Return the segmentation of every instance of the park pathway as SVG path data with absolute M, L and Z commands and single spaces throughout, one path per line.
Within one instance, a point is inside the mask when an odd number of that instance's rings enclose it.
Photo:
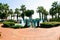
M 17 29 L 8 28 L 4 28 L 0 27 L 1 36 L 0 40 L 59 40 L 60 32 L 60 26 L 52 28 L 29 28 Z

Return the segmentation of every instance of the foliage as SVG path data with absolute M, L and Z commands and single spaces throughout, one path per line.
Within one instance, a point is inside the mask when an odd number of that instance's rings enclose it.
M 53 2 L 52 5 L 51 9 L 49 11 L 50 15 L 52 15 L 52 19 L 54 15 L 55 17 L 58 18 L 59 18 L 60 12 L 60 4 L 57 3 L 59 2 Z M 57 15 L 58 13 L 58 17 Z
M 25 15 L 31 19 L 32 19 L 32 16 L 34 14 L 34 10 L 26 10 L 25 13 Z M 32 25 L 33 25 L 32 22 L 32 20 L 30 20 L 31 24 Z M 27 22 L 26 20 L 26 24 L 27 26 Z
M 8 4 L 4 4 L 0 3 L 0 18 L 2 19 L 6 19 L 7 18 L 9 14 L 8 15 L 9 5 Z
M 27 10 L 26 9 L 25 14 L 27 17 L 31 17 L 32 15 L 33 13 L 34 15 L 34 11 L 32 10 Z
M 14 20 L 7 20 L 4 22 L 12 22 L 16 23 L 18 21 Z
M 15 23 L 13 22 L 3 22 L 3 27 L 11 27 L 15 25 Z
M 49 12 L 50 12 L 50 15 L 55 15 L 55 9 L 53 8 L 51 8 Z
M 24 20 L 25 13 L 26 9 L 25 5 L 22 4 L 20 10 L 22 12 L 21 16 L 23 19 Z
M 14 29 L 19 28 L 24 28 L 24 26 L 19 25 L 15 25 L 10 28 L 16 28 Z
M 17 14 L 17 15 L 16 18 L 17 16 L 17 20 L 18 22 L 18 18 L 20 13 L 18 8 L 15 9 L 15 14 Z
M 60 22 L 45 22 L 41 23 L 41 26 L 40 27 L 44 28 L 48 28 L 55 27 L 60 25 Z
M 60 22 L 60 18 L 58 19 L 59 18 L 54 18 L 49 20 L 51 21 L 49 22 Z
M 44 20 L 43 19 L 47 19 L 48 11 L 47 13 L 46 8 L 45 10 L 43 6 L 38 6 L 37 10 L 37 14 L 38 12 L 39 14 L 40 19 Z M 42 15 L 41 16 L 41 14 L 42 14 Z M 45 18 L 43 18 L 43 17 L 44 17 Z
M 38 6 L 37 11 L 37 13 L 39 13 L 40 20 L 41 19 L 41 15 L 44 9 L 44 7 L 42 6 Z
M 11 9 L 10 8 L 8 12 L 11 16 L 11 21 L 12 19 L 13 10 Z
M 22 12 L 23 13 L 26 9 L 25 5 L 22 4 L 21 7 L 21 9 L 20 9 Z

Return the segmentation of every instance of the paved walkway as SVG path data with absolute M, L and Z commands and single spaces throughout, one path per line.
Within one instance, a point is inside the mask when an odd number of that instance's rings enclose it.
M 51 28 L 31 28 L 19 29 L 6 28 L 2 28 L 0 27 L 1 36 L 0 40 L 59 40 L 60 32 L 60 25 L 59 27 Z

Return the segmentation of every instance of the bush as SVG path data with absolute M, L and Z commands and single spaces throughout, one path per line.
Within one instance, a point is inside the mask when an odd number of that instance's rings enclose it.
M 24 26 L 19 25 L 15 25 L 10 28 L 16 28 L 14 29 L 19 28 L 23 28 Z
M 15 23 L 13 22 L 3 22 L 3 27 L 11 27 L 15 25 Z
M 18 21 L 14 20 L 6 20 L 6 22 L 12 22 L 16 23 Z
M 55 18 L 49 20 L 52 22 L 60 22 L 60 17 L 59 19 Z
M 60 22 L 44 22 L 40 24 L 40 27 L 44 28 L 48 28 L 55 27 L 60 25 Z

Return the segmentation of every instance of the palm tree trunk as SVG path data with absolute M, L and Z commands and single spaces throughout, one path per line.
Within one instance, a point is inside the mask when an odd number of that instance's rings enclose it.
M 59 17 L 59 12 L 58 14 L 58 19 Z
M 28 20 L 26 19 L 25 27 L 29 27 L 28 26 L 27 23 L 28 25 Z
M 42 15 L 42 21 L 43 19 L 43 13 Z
M 53 16 L 52 14 L 52 18 L 53 20 Z
M 47 21 L 47 15 L 44 15 L 44 21 Z
M 24 14 L 22 12 L 22 17 L 24 21 Z
M 39 27 L 39 19 L 37 22 L 37 27 Z
M 24 20 L 24 17 L 21 18 Z
M 12 13 L 11 15 L 11 21 L 12 19 Z
M 39 16 L 41 20 L 41 14 L 39 12 Z
M 39 27 L 39 19 L 37 22 L 37 27 Z M 41 19 L 41 14 L 39 13 L 40 21 Z
M 17 23 L 18 21 L 18 13 L 17 15 Z
M 30 20 L 31 26 L 29 26 L 33 28 L 32 17 L 31 15 Z

